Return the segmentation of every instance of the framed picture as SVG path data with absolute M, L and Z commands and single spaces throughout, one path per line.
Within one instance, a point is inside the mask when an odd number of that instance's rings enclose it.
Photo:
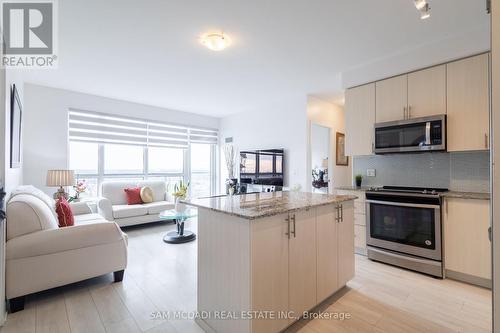
M 348 156 L 345 155 L 345 134 L 337 132 L 336 133 L 336 165 L 343 166 L 348 166 Z
M 10 124 L 10 168 L 17 168 L 21 167 L 21 132 L 22 112 L 22 108 L 19 96 L 15 85 L 13 85 L 11 91 L 11 104 L 10 117 L 11 115 Z

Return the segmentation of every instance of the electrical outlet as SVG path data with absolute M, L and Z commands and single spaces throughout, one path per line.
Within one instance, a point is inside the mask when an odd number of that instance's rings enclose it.
M 376 169 L 367 169 L 366 172 L 366 176 L 369 177 L 375 177 L 376 175 Z

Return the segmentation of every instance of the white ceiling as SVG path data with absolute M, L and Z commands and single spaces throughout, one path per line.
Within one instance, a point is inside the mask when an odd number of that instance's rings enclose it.
M 338 98 L 342 73 L 393 56 L 402 50 L 409 50 L 463 35 L 470 31 L 488 31 L 489 17 L 485 11 L 485 1 L 453 0 L 430 0 L 432 15 L 429 20 L 421 21 L 412 0 L 214 0 L 147 0 L 61 0 L 59 4 L 59 68 L 55 70 L 38 70 L 27 74 L 25 81 L 168 108 L 216 116 L 222 116 L 275 104 L 287 99 L 308 94 Z M 213 52 L 199 44 L 198 37 L 204 32 L 221 29 L 233 39 L 233 46 L 222 52 Z

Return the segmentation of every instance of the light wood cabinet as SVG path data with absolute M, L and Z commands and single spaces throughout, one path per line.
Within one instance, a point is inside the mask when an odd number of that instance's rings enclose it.
M 407 118 L 416 118 L 442 114 L 446 114 L 446 65 L 441 65 L 414 72 L 408 74 L 408 103 Z
M 283 214 L 256 221 L 252 225 L 252 253 L 251 257 L 252 273 L 251 279 L 252 283 L 251 290 L 252 294 L 253 310 L 257 311 L 265 309 L 271 311 L 279 312 L 288 310 L 289 302 L 289 240 L 286 234 L 288 230 L 288 223 L 287 225 L 288 214 Z M 257 319 L 252 322 L 252 332 L 277 332 L 282 330 L 289 325 L 289 320 L 285 318 L 272 320 L 262 319 Z
M 460 198 L 446 198 L 444 210 L 444 229 L 443 233 L 444 237 L 444 263 L 447 274 L 458 273 L 455 277 L 468 279 L 468 277 L 478 278 L 486 280 L 491 279 L 491 244 L 488 238 L 488 229 L 490 225 L 490 221 L 489 200 L 462 199 Z M 475 282 L 470 280 L 466 282 Z
M 346 129 L 346 141 L 345 143 L 346 155 L 350 156 L 367 155 L 373 154 L 374 134 L 375 112 L 375 83 L 370 84 L 348 89 L 345 94 L 345 107 Z
M 489 54 L 482 54 L 477 56 L 464 59 L 447 64 L 447 133 L 448 151 L 458 151 L 483 150 L 489 148 Z
M 338 287 L 340 288 L 345 285 L 348 281 L 354 277 L 355 270 L 354 257 L 354 208 L 353 201 L 340 204 L 341 212 L 341 218 L 338 224 L 338 237 L 337 241 L 338 245 Z
M 335 292 L 338 288 L 338 278 L 337 274 L 338 260 L 337 237 L 338 239 L 337 223 L 335 219 L 335 212 L 333 206 L 326 206 L 317 208 L 317 303 L 321 302 Z
M 291 223 L 291 237 L 289 241 L 289 309 L 297 316 L 312 308 L 317 304 L 316 299 L 316 256 L 317 252 L 316 229 L 316 209 L 298 211 L 290 215 Z
M 376 123 L 405 119 L 408 103 L 407 96 L 408 92 L 407 90 L 408 86 L 407 75 L 401 75 L 399 76 L 376 82 Z
M 348 190 L 336 190 L 336 193 L 340 195 L 352 195 L 358 197 L 354 201 L 354 239 L 355 253 L 365 255 L 367 254 L 366 241 L 366 210 L 365 191 L 359 190 L 360 191 Z

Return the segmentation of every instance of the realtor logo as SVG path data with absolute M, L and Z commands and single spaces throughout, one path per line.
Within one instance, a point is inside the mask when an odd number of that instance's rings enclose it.
M 1 66 L 6 67 L 39 68 L 54 68 L 56 63 L 57 57 L 55 54 L 56 8 L 56 4 L 54 0 L 46 1 L 20 2 L 6 1 L 2 1 L 1 9 L 3 45 Z

